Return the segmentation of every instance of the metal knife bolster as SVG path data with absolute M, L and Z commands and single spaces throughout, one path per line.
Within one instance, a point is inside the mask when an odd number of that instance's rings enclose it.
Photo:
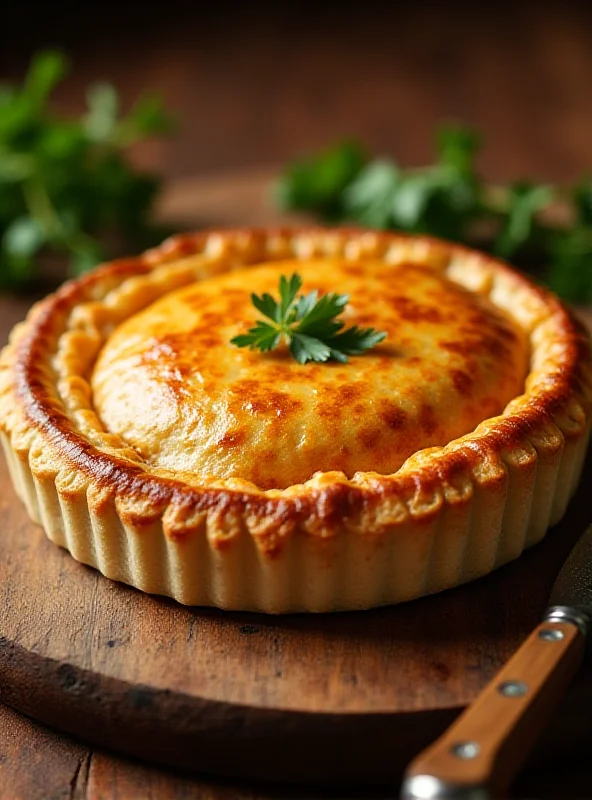
M 559 622 L 570 623 L 578 627 L 582 634 L 586 637 L 589 632 L 592 624 L 592 617 L 581 610 L 570 606 L 556 605 L 548 608 L 543 617 L 543 621 L 550 623 L 557 623 Z
M 565 562 L 554 584 L 548 608 L 544 615 L 543 619 L 548 622 L 566 622 L 576 625 L 585 636 L 592 628 L 592 524 L 581 537 Z

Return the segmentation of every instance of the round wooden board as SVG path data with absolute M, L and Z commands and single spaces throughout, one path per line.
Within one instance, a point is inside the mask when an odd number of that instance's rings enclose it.
M 409 759 L 443 729 L 460 708 L 471 701 L 539 619 L 558 568 L 591 515 L 586 489 L 592 479 L 592 462 L 588 463 L 582 485 L 565 518 L 542 543 L 516 561 L 484 579 L 452 591 L 396 607 L 357 613 L 274 617 L 187 608 L 107 580 L 46 540 L 41 530 L 30 522 L 12 489 L 2 461 L 0 523 L 0 700 L 52 726 L 132 755 L 203 772 L 265 780 L 372 786 L 393 784 Z M 231 177 L 176 186 L 163 201 L 162 215 L 209 226 L 272 222 L 262 198 L 268 171 L 236 178 Z M 554 760 L 581 752 L 592 740 L 592 674 L 582 672 L 552 723 L 538 757 L 552 751 Z M 4 338 L 12 324 L 25 314 L 25 303 L 0 299 L 0 331 Z

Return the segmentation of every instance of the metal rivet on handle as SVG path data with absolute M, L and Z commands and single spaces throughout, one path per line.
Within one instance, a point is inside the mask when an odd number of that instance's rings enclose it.
M 498 687 L 498 692 L 507 697 L 520 697 L 526 694 L 528 690 L 528 688 L 526 684 L 520 681 L 507 681 L 500 684 Z
M 563 631 L 559 629 L 544 628 L 540 631 L 538 635 L 541 640 L 548 641 L 559 641 L 563 639 L 565 635 Z
M 453 755 L 463 760 L 469 760 L 475 758 L 480 752 L 480 747 L 478 743 L 474 741 L 466 741 L 462 742 L 459 742 L 452 746 L 451 751 Z

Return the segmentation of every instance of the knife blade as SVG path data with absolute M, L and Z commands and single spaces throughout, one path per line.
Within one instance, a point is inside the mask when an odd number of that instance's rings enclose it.
M 405 774 L 400 794 L 401 800 L 489 800 L 503 795 L 541 733 L 548 718 L 583 661 L 586 639 L 592 626 L 592 524 L 578 541 L 565 562 L 556 580 L 542 621 L 507 663 L 475 700 L 438 739 L 411 762 Z

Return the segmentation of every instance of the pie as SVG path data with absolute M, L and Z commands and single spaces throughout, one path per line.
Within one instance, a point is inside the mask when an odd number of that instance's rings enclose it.
M 358 609 L 399 602 L 452 587 L 486 574 L 540 540 L 561 517 L 580 479 L 590 431 L 592 384 L 590 346 L 585 332 L 558 299 L 503 263 L 475 251 L 431 238 L 344 228 L 213 231 L 175 237 L 139 257 L 113 262 L 69 283 L 37 305 L 14 330 L 0 360 L 0 426 L 12 480 L 32 519 L 76 559 L 145 592 L 171 596 L 181 603 L 274 613 Z M 258 319 L 250 293 L 275 293 L 280 275 L 302 277 L 304 291 L 348 293 L 344 322 L 387 332 L 385 341 L 346 362 L 297 363 L 283 347 L 268 353 L 235 347 L 230 341 Z

